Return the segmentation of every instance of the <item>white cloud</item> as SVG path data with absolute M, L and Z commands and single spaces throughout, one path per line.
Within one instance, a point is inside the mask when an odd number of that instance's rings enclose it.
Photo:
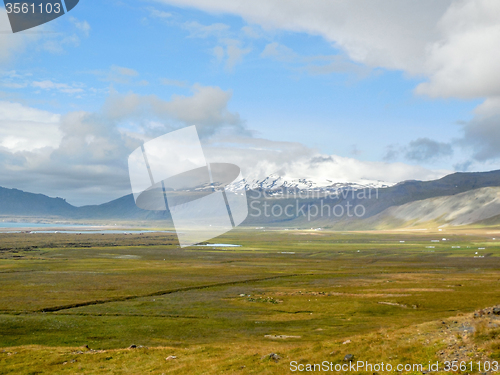
M 496 96 L 500 95 L 500 47 L 500 2 L 493 0 L 473 0 L 453 3 L 438 23 L 442 36 L 428 46 L 428 57 L 424 66 L 424 71 L 429 77 L 429 81 L 421 84 L 417 87 L 416 92 L 434 97 L 449 97 L 472 98 Z
M 76 34 L 72 34 L 64 37 L 61 39 L 57 39 L 53 38 L 49 39 L 47 37 L 46 41 L 41 44 L 41 48 L 44 50 L 54 54 L 62 54 L 65 50 L 66 46 L 78 47 L 80 44 L 80 38 Z
M 224 63 L 225 71 L 232 72 L 235 66 L 243 61 L 244 56 L 251 52 L 253 48 L 247 47 L 243 47 L 242 41 L 232 38 L 231 37 L 230 26 L 222 23 L 216 23 L 209 25 L 203 25 L 195 21 L 191 21 L 183 24 L 183 27 L 189 31 L 192 38 L 204 38 L 215 37 L 219 44 L 213 48 L 212 51 L 216 59 L 217 63 Z
M 271 58 L 275 59 L 279 61 L 290 62 L 296 60 L 299 56 L 290 48 L 276 42 L 271 43 L 267 44 L 261 54 L 261 57 L 267 58 Z
M 29 80 L 32 74 L 26 74 L 20 73 L 15 70 L 0 72 L 0 78 L 1 76 L 0 82 L 1 86 L 8 88 L 15 89 L 26 88 L 29 84 Z
M 335 47 L 342 49 L 351 60 L 372 67 L 401 70 L 413 74 L 426 77 L 430 80 L 418 86 L 415 92 L 435 97 L 449 97 L 474 98 L 500 95 L 500 48 L 500 3 L 496 0 L 455 0 L 407 2 L 395 0 L 373 0 L 369 2 L 358 0 L 345 1 L 257 0 L 250 2 L 243 0 L 156 0 L 160 2 L 181 7 L 192 7 L 212 13 L 226 13 L 240 16 L 252 24 L 257 24 L 264 28 L 284 30 L 322 36 Z M 293 58 L 292 53 L 274 42 L 266 47 L 264 55 L 286 60 Z
M 0 63 L 3 64 L 10 61 L 14 56 L 25 51 L 27 46 L 32 43 L 39 40 L 41 36 L 40 34 L 19 33 L 13 34 L 11 31 L 11 27 L 5 9 L 0 9 L 0 29 L 3 33 L 0 33 Z
M 187 86 L 187 82 L 185 81 L 176 80 L 165 78 L 161 78 L 160 81 L 161 84 L 169 86 L 185 87 Z
M 190 32 L 190 37 L 197 38 L 220 37 L 226 36 L 231 26 L 221 23 L 216 23 L 209 25 L 203 25 L 195 21 L 191 21 L 183 24 L 183 27 Z
M 16 103 L 0 101 L 0 146 L 12 152 L 33 151 L 45 148 L 57 148 L 62 138 L 62 134 L 59 129 L 59 115 L 32 108 Z
M 244 34 L 247 37 L 255 39 L 262 38 L 263 36 L 262 32 L 255 27 L 249 26 L 248 25 L 243 27 L 242 26 L 241 30 Z
M 32 82 L 32 87 L 39 88 L 45 90 L 56 90 L 63 93 L 72 94 L 85 92 L 81 85 L 70 85 L 63 83 L 56 83 L 49 80 L 45 80 L 43 81 L 36 81 Z
M 211 13 L 237 15 L 246 20 L 251 26 L 256 25 L 268 30 L 282 30 L 320 36 L 342 51 L 341 55 L 336 57 L 330 56 L 331 61 L 320 64 L 313 61 L 304 69 L 313 74 L 321 74 L 357 70 L 363 75 L 363 67 L 352 63 L 358 63 L 370 68 L 381 68 L 401 71 L 426 80 L 415 87 L 415 93 L 437 98 L 485 99 L 484 103 L 477 108 L 475 118 L 463 126 L 463 139 L 449 142 L 472 151 L 472 159 L 482 161 L 500 159 L 500 134 L 498 130 L 500 126 L 500 24 L 500 2 L 496 0 L 423 0 L 419 1 L 381 0 L 364 1 L 360 0 L 340 1 L 264 0 L 247 1 L 243 0 L 155 0 L 162 3 L 186 8 L 191 7 Z M 301 60 L 289 49 L 274 42 L 266 46 L 262 55 L 289 63 Z M 464 165 L 472 165 L 467 160 Z
M 224 128 L 247 135 L 244 124 L 238 113 L 231 112 L 227 107 L 232 95 L 231 91 L 225 91 L 218 87 L 194 85 L 192 96 L 174 95 L 167 101 L 153 95 L 147 96 L 142 96 L 132 93 L 122 95 L 115 92 L 108 99 L 103 107 L 106 116 L 118 122 L 130 118 L 140 121 L 148 120 L 152 117 L 160 120 L 165 124 L 163 129 L 156 127 L 153 136 L 182 127 L 195 124 L 203 136 L 211 135 Z
M 305 2 L 301 0 L 255 0 L 250 2 L 243 0 L 156 0 L 160 2 L 181 7 L 192 7 L 214 13 L 227 13 L 241 16 L 250 23 L 259 25 L 266 29 L 278 29 L 321 36 L 346 52 L 351 59 L 371 66 L 405 70 L 414 73 L 421 73 L 429 42 L 434 42 L 439 35 L 436 25 L 450 4 L 451 0 L 440 1 L 424 0 L 418 2 L 403 2 L 396 0 L 373 0 L 369 2 L 359 0 L 343 1 L 315 1 Z
M 217 63 L 224 63 L 224 67 L 227 72 L 233 72 L 235 66 L 239 64 L 243 61 L 244 56 L 251 52 L 252 50 L 250 47 L 242 48 L 242 43 L 238 40 L 230 39 L 226 39 L 221 41 L 224 45 L 219 45 L 213 48 L 213 53 L 216 59 Z
M 224 59 L 226 54 L 224 48 L 221 46 L 217 46 L 213 48 L 213 53 L 218 63 L 222 63 Z
M 266 45 L 260 57 L 269 58 L 286 63 L 293 64 L 296 66 L 312 75 L 319 75 L 335 73 L 353 73 L 359 76 L 367 76 L 370 72 L 370 68 L 360 64 L 356 64 L 349 60 L 344 55 L 328 55 L 302 56 L 298 54 L 290 48 L 276 42 L 273 42 Z
M 216 87 L 207 87 L 195 85 L 191 96 L 174 95 L 169 101 L 153 96 L 143 96 L 132 93 L 124 95 L 113 92 L 101 110 L 94 112 L 79 111 L 61 115 L 32 108 L 16 103 L 0 102 L 0 166 L 2 185 L 38 192 L 65 197 L 75 204 L 103 202 L 130 193 L 127 165 L 128 155 L 144 141 L 176 129 L 195 124 L 206 147 L 205 152 L 209 161 L 232 162 L 240 166 L 248 177 L 264 177 L 272 173 L 292 178 L 309 178 L 319 181 L 354 181 L 364 179 L 394 182 L 410 178 L 429 179 L 441 177 L 446 171 L 434 171 L 401 163 L 365 162 L 350 158 L 322 154 L 299 143 L 281 142 L 252 138 L 240 116 L 228 108 L 232 93 Z
M 73 203 L 103 202 L 129 193 L 130 189 L 127 166 L 127 156 L 145 140 L 188 125 L 197 124 L 201 135 L 207 137 L 220 131 L 235 129 L 235 133 L 244 134 L 242 122 L 237 113 L 230 112 L 227 107 L 232 94 L 217 87 L 194 86 L 192 96 L 173 96 L 169 101 L 153 96 L 142 96 L 134 94 L 121 95 L 114 92 L 99 112 L 76 111 L 63 116 L 29 107 L 16 103 L 0 102 L 0 174 L 2 178 L 2 186 L 12 187 L 66 197 Z M 42 83 L 43 87 L 53 87 L 52 83 Z
M 150 16 L 154 18 L 165 19 L 171 18 L 172 16 L 172 14 L 168 12 L 162 11 L 152 7 L 149 7 L 147 8 L 150 13 Z
M 111 68 L 111 71 L 116 73 L 120 75 L 133 77 L 138 75 L 138 73 L 136 70 L 124 67 L 117 66 L 113 65 Z
M 135 70 L 130 68 L 114 65 L 113 65 L 107 70 L 98 70 L 90 72 L 90 73 L 95 75 L 99 77 L 103 81 L 112 82 L 122 84 L 130 84 L 133 78 L 139 76 L 139 73 Z
M 429 180 L 441 177 L 450 172 L 445 170 L 431 170 L 418 166 L 413 166 L 403 163 L 370 162 L 357 160 L 353 158 L 322 154 L 315 150 L 299 143 L 285 142 L 279 142 L 262 139 L 243 137 L 218 137 L 203 141 L 206 146 L 203 151 L 210 162 L 229 162 L 234 163 L 241 167 L 244 175 L 251 179 L 262 179 L 273 173 L 291 179 L 306 178 L 322 183 L 329 181 L 338 182 L 353 182 L 365 180 L 384 181 L 393 183 L 411 179 Z
M 227 60 L 225 66 L 226 70 L 233 71 L 234 67 L 238 64 L 242 62 L 244 56 L 251 52 L 252 49 L 250 47 L 244 48 L 241 47 L 241 42 L 237 40 L 231 39 L 225 40 L 226 46 L 226 50 Z
M 78 30 L 84 34 L 84 36 L 88 37 L 90 33 L 91 28 L 88 22 L 86 21 L 80 21 L 74 17 L 69 17 L 70 20 Z
M 67 46 L 79 47 L 80 43 L 80 38 L 75 33 L 71 34 L 51 32 L 51 25 L 44 25 L 40 26 L 35 30 L 22 33 L 12 33 L 7 13 L 4 9 L 0 9 L 0 45 L 0 63 L 5 63 L 10 61 L 17 55 L 21 54 L 26 51 L 27 47 L 37 42 L 35 50 L 40 51 L 45 51 L 56 54 L 62 54 L 64 51 Z M 86 21 L 80 21 L 73 17 L 70 17 L 70 20 L 78 31 L 88 38 L 91 27 Z

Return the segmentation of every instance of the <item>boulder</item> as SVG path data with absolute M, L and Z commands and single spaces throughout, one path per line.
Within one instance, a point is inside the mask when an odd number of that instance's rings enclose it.
M 346 362 L 350 362 L 354 360 L 354 355 L 352 354 L 348 354 L 344 357 L 343 361 Z
M 274 353 L 271 353 L 268 355 L 269 359 L 274 360 L 276 362 L 278 362 L 281 358 L 278 354 Z

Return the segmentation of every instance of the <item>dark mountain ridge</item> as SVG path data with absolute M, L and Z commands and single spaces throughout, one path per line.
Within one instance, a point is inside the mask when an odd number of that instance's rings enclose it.
M 78 207 L 71 205 L 61 198 L 52 198 L 45 195 L 26 192 L 16 189 L 9 189 L 0 187 L 0 217 L 10 217 L 57 218 L 63 220 L 121 220 L 125 221 L 166 220 L 171 220 L 169 211 L 149 211 L 138 208 L 135 204 L 132 194 L 127 195 L 103 204 Z M 486 172 L 464 172 L 454 173 L 437 180 L 429 181 L 421 181 L 411 180 L 402 182 L 390 187 L 378 189 L 372 192 L 372 197 L 359 199 L 356 194 L 341 194 L 333 204 L 344 205 L 349 204 L 354 205 L 362 203 L 366 211 L 364 219 L 378 214 L 390 207 L 435 197 L 454 195 L 479 188 L 500 186 L 500 170 Z M 317 204 L 320 198 L 316 197 L 306 198 L 290 198 L 262 197 L 254 199 L 259 195 L 257 191 L 248 191 L 249 206 L 253 200 L 258 200 L 254 207 L 265 202 L 284 206 L 293 202 L 298 201 L 300 205 Z M 301 223 L 301 218 L 297 217 L 277 216 L 268 218 L 264 217 L 250 217 L 244 222 L 249 225 L 264 224 L 282 224 Z M 322 218 L 321 222 L 349 220 L 349 218 L 334 218 L 326 220 Z

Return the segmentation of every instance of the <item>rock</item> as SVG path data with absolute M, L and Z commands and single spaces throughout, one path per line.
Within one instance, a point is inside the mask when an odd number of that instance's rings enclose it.
M 172 355 L 167 357 L 166 358 L 167 362 L 168 360 L 172 360 L 177 359 L 177 357 Z
M 352 354 L 348 354 L 344 357 L 343 361 L 346 362 L 350 362 L 354 360 L 354 355 Z
M 129 346 L 129 349 L 134 349 L 138 347 L 134 344 L 133 344 Z
M 276 361 L 274 362 L 278 362 L 281 358 L 278 354 L 274 353 L 270 353 L 267 357 L 270 359 Z
M 296 336 L 278 335 L 266 335 L 263 337 L 271 339 L 280 339 L 297 338 L 301 338 L 301 336 Z
M 493 307 L 493 314 L 498 315 L 500 315 L 500 309 L 499 307 L 495 307 L 494 309 Z
M 344 344 L 350 344 L 351 342 L 351 340 L 347 339 L 349 340 L 344 341 L 342 344 L 346 345 Z

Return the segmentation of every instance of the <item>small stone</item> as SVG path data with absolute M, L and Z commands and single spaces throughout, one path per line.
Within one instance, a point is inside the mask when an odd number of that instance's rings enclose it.
M 278 362 L 281 358 L 278 354 L 274 353 L 272 353 L 268 356 L 271 360 L 275 360 L 273 361 Z
M 498 315 L 500 315 L 500 308 L 496 307 L 494 308 L 493 309 L 493 314 Z
M 346 362 L 350 362 L 354 360 L 354 355 L 352 354 L 348 354 L 344 357 L 343 361 Z
M 168 360 L 172 360 L 177 359 L 177 357 L 172 355 L 167 357 L 166 358 L 167 362 Z
M 133 344 L 129 346 L 129 349 L 134 349 L 138 347 L 134 344 Z
M 349 340 L 344 341 L 342 344 L 346 345 L 344 344 L 350 344 L 351 342 L 351 340 L 347 339 Z

